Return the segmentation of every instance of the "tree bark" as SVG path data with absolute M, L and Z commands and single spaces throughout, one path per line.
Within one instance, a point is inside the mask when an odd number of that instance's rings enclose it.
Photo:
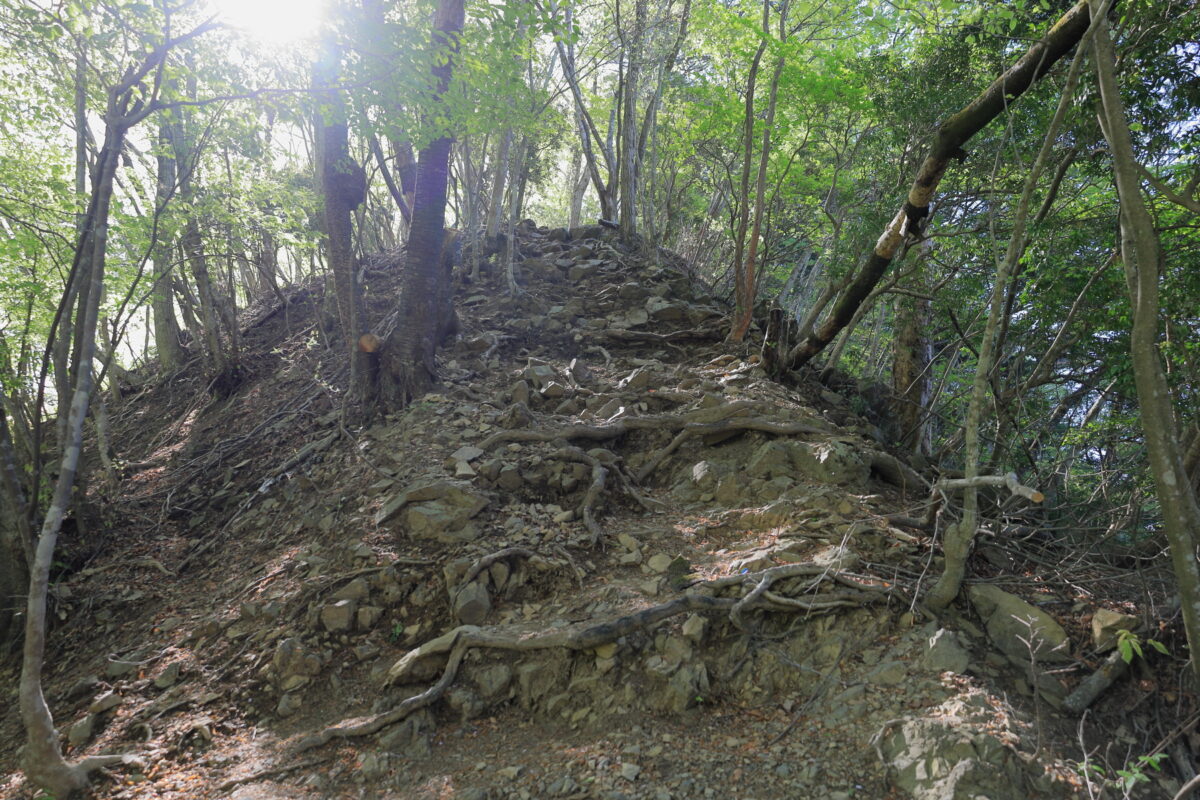
M 449 157 L 452 141 L 450 135 L 441 135 L 420 152 L 412 225 L 406 253 L 405 270 L 398 327 L 387 338 L 381 352 L 380 397 L 385 406 L 401 407 L 425 393 L 436 380 L 435 354 L 441 329 L 448 316 L 450 285 L 440 257 L 443 244 Z M 445 58 L 436 55 L 432 72 L 437 87 L 429 102 L 435 107 L 448 89 L 464 19 L 464 0 L 440 0 L 434 24 L 433 43 L 435 51 L 445 52 Z
M 328 265 L 333 275 L 342 348 L 348 355 L 351 365 L 351 393 L 364 400 L 371 391 L 368 354 L 358 346 L 359 338 L 367 333 L 363 304 L 355 273 L 352 219 L 353 211 L 365 201 L 366 183 L 364 170 L 349 155 L 349 131 L 344 100 L 336 85 L 340 71 L 341 52 L 329 33 L 322 45 L 321 57 L 314 68 L 314 85 L 322 105 L 314 122 L 319 181 L 323 202 L 323 218 L 327 248 Z
M 879 238 L 872 253 L 837 302 L 829 318 L 795 347 L 788 358 L 793 369 L 800 367 L 820 353 L 852 319 L 857 308 L 869 295 L 900 251 L 922 238 L 931 200 L 951 159 L 964 159 L 966 155 L 962 148 L 970 138 L 1006 109 L 1074 47 L 1087 29 L 1089 22 L 1088 0 L 1079 0 L 1047 33 L 1043 39 L 1028 49 L 1024 55 L 967 106 L 954 115 L 939 127 L 930 152 L 922 164 L 905 202 Z
M 1095 67 L 1100 90 L 1099 113 L 1103 132 L 1112 152 L 1114 175 L 1120 201 L 1121 250 L 1132 307 L 1131 353 L 1145 443 L 1177 581 L 1194 678 L 1200 679 L 1200 567 L 1196 558 L 1196 539 L 1200 529 L 1200 510 L 1182 456 L 1171 397 L 1160 357 L 1159 282 L 1164 260 L 1158 235 L 1141 191 L 1140 178 L 1123 101 L 1115 78 L 1115 54 L 1106 19 L 1100 19 L 1097 26 Z
M 165 235 L 160 224 L 154 246 L 153 257 L 153 284 L 151 298 L 155 346 L 159 359 L 160 366 L 164 373 L 174 371 L 183 363 L 184 353 L 180 343 L 180 329 L 175 316 L 171 279 L 172 266 L 170 237 Z M 159 151 L 157 157 L 156 207 L 158 214 L 162 214 L 170 197 L 175 191 L 178 171 L 174 153 L 171 147 L 171 137 L 167 122 L 162 122 L 159 129 Z

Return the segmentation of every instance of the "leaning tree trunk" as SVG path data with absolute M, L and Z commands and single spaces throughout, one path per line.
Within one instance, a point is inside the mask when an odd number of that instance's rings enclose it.
M 441 254 L 443 243 L 449 160 L 452 138 L 443 134 L 420 151 L 412 223 L 406 251 L 404 279 L 398 325 L 388 336 L 380 353 L 379 396 L 384 405 L 400 408 L 426 392 L 436 379 L 435 355 L 439 337 L 449 319 L 450 291 L 449 278 L 442 266 Z M 434 49 L 449 53 L 444 59 L 437 55 L 432 70 L 437 89 L 429 101 L 436 107 L 448 89 L 464 19 L 464 0 L 440 0 L 435 20 L 433 39 Z
M 1100 19 L 1096 35 L 1096 69 L 1101 96 L 1100 113 L 1103 131 L 1112 151 L 1113 166 L 1120 202 L 1121 248 L 1132 305 L 1131 352 L 1145 442 L 1178 587 L 1194 677 L 1200 679 L 1200 566 L 1195 556 L 1196 536 L 1200 529 L 1200 509 L 1183 460 L 1170 393 L 1162 365 L 1159 347 L 1159 278 L 1163 262 L 1161 243 L 1143 197 L 1126 114 L 1114 73 L 1115 55 L 1106 20 Z
M 792 368 L 798 368 L 819 354 L 852 319 L 859 305 L 868 297 L 898 253 L 909 245 L 921 239 L 931 200 L 951 159 L 964 159 L 966 155 L 962 148 L 973 136 L 996 117 L 1010 108 L 1011 104 L 1070 51 L 1083 35 L 1089 24 L 1088 0 L 1080 1 L 1059 19 L 1042 40 L 1030 47 L 1020 59 L 967 106 L 939 126 L 931 151 L 922 164 L 903 206 L 881 234 L 872 253 L 837 302 L 829 318 L 795 347 L 789 357 Z
M 26 776 L 33 785 L 60 800 L 86 788 L 88 772 L 98 767 L 99 761 L 90 759 L 78 764 L 70 764 L 62 757 L 52 716 L 44 697 L 41 684 L 47 631 L 47 599 L 49 576 L 58 534 L 71 499 L 82 448 L 82 432 L 92 388 L 96 330 L 102 293 L 108 217 L 114 179 L 126 131 L 124 126 L 110 124 L 96 170 L 94 216 L 92 220 L 90 282 L 80 292 L 87 298 L 83 316 L 78 322 L 82 336 L 75 384 L 69 410 L 66 440 L 58 477 L 34 553 L 26 608 L 25 637 L 19 692 L 20 713 L 28 734 L 23 760 Z

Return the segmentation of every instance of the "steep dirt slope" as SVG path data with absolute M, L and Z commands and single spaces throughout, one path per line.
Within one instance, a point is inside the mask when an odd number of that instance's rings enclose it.
M 93 484 L 89 538 L 66 541 L 47 687 L 51 705 L 74 752 L 128 751 L 137 760 L 96 783 L 104 798 L 509 798 L 1055 797 L 1071 795 L 1079 779 L 1062 761 L 1072 724 L 1051 717 L 1088 646 L 1080 624 L 1064 631 L 1034 606 L 1032 657 L 1011 625 L 1013 595 L 972 589 L 976 616 L 926 620 L 913 605 L 918 588 L 937 564 L 926 533 L 905 519 L 922 516 L 928 484 L 878 443 L 878 430 L 850 412 L 858 401 L 815 387 L 786 388 L 765 378 L 754 355 L 722 343 L 724 310 L 703 294 L 676 255 L 627 251 L 600 228 L 546 231 L 522 228 L 521 294 L 509 296 L 495 273 L 459 289 L 460 336 L 442 352 L 443 389 L 396 415 L 355 427 L 339 411 L 345 359 L 321 346 L 319 291 L 296 290 L 287 307 L 257 309 L 247 321 L 247 380 L 233 398 L 212 402 L 193 378 L 162 379 L 113 410 L 121 477 Z M 5 796 L 29 797 L 14 769 L 19 722 L 9 713 L 0 727 Z M 1060 667 L 1024 711 L 1014 710 L 1004 692 L 1028 687 L 1029 662 Z M 377 318 L 394 302 L 396 276 L 384 258 L 367 275 Z

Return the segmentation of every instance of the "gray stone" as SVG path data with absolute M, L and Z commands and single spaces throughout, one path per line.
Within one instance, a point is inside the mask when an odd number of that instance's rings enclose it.
M 366 599 L 369 595 L 370 591 L 368 581 L 363 577 L 359 577 L 354 579 L 333 594 L 330 598 L 335 601 L 344 600 L 353 600 L 357 601 Z
M 697 644 L 702 641 L 707 624 L 707 620 L 703 617 L 697 614 L 691 614 L 684 623 L 681 630 L 684 637 L 690 641 Z
M 991 800 L 1026 800 L 1028 796 L 1021 768 L 1009 748 L 987 734 L 973 733 L 958 720 L 911 719 L 891 729 L 880 741 L 880 750 L 886 764 L 891 768 L 896 785 L 915 800 L 975 800 L 981 796 Z
M 1117 612 L 1102 608 L 1095 611 L 1092 618 L 1091 627 L 1094 647 L 1101 652 L 1111 650 L 1117 646 L 1118 635 L 1119 631 L 1134 631 L 1138 626 L 1139 620 L 1136 616 Z
M 485 454 L 482 449 L 472 445 L 464 445 L 456 450 L 452 455 L 451 459 L 456 462 L 462 461 L 471 462 Z
M 1044 662 L 1064 662 L 1072 660 L 1067 634 L 1060 624 L 1046 612 L 1007 592 L 989 584 L 976 584 L 968 587 L 967 594 L 976 611 L 984 621 L 989 638 L 998 649 L 1018 664 L 1027 664 L 1031 657 L 1031 647 L 1037 660 Z
M 878 666 L 867 675 L 867 680 L 874 684 L 884 686 L 897 686 L 904 682 L 907 676 L 907 666 L 901 661 L 889 661 Z
M 294 715 L 303 706 L 303 700 L 299 693 L 294 692 L 290 692 L 282 695 L 279 700 L 276 709 L 276 714 L 281 717 L 285 718 Z
M 662 553 L 657 553 L 647 560 L 647 566 L 652 572 L 660 574 L 666 572 L 672 561 L 672 557 Z
M 623 779 L 631 782 L 636 781 L 642 771 L 640 765 L 630 762 L 623 762 L 620 768 L 620 774 Z
M 457 589 L 453 605 L 453 612 L 456 618 L 464 624 L 474 625 L 481 624 L 491 610 L 491 599 L 487 588 L 478 581 L 473 581 Z
M 320 621 L 326 630 L 334 633 L 350 631 L 354 626 L 356 607 L 356 600 L 341 600 L 334 603 L 325 605 L 320 611 Z
M 373 606 L 365 606 L 358 609 L 356 615 L 357 626 L 359 630 L 369 630 L 374 627 L 384 612 L 384 608 Z
M 154 682 L 155 688 L 164 689 L 171 687 L 178 681 L 181 670 L 181 662 L 172 662 L 155 678 Z
M 307 684 L 313 676 L 319 673 L 321 668 L 321 660 L 319 655 L 307 651 L 299 639 L 290 637 L 278 642 L 272 660 L 273 679 L 277 688 L 283 692 L 293 691 Z
M 106 675 L 111 678 L 118 678 L 126 676 L 133 673 L 139 668 L 140 664 L 136 662 L 112 659 L 107 662 L 106 669 Z
M 513 679 L 513 670 L 508 664 L 496 664 L 478 671 L 474 674 L 473 679 L 480 696 L 486 700 L 493 700 L 502 696 L 507 690 Z
M 68 742 L 75 747 L 79 747 L 90 741 L 95 731 L 96 715 L 89 713 L 82 719 L 73 724 L 68 732 Z
M 110 691 L 103 694 L 96 698 L 90 705 L 88 709 L 88 714 L 99 714 L 123 704 L 124 700 L 121 696 L 114 692 Z
M 926 649 L 921 658 L 920 662 L 922 667 L 937 673 L 945 672 L 962 673 L 966 671 L 970 661 L 969 653 L 963 648 L 954 632 L 944 629 L 939 629 L 926 641 Z
M 643 389 L 650 386 L 653 380 L 653 374 L 645 368 L 636 369 L 618 383 L 618 388 L 633 390 Z

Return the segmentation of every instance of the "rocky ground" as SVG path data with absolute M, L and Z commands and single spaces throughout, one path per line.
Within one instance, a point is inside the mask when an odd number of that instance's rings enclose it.
M 1087 796 L 1078 761 L 1122 765 L 1151 749 L 1144 715 L 1174 704 L 1178 732 L 1163 749 L 1190 747 L 1190 702 L 1146 668 L 1108 693 L 1083 729 L 1060 710 L 1069 692 L 1105 658 L 1115 630 L 1154 615 L 1162 579 L 1093 570 L 1073 584 L 1049 544 L 1036 551 L 993 543 L 982 548 L 963 604 L 939 620 L 924 616 L 916 600 L 940 564 L 930 530 L 922 526 L 932 479 L 895 456 L 860 396 L 815 385 L 785 386 L 767 379 L 756 353 L 723 343 L 725 313 L 672 253 L 629 252 L 601 228 L 550 231 L 523 229 L 520 295 L 510 296 L 496 273 L 459 286 L 460 336 L 442 353 L 442 388 L 403 412 L 362 426 L 341 411 L 346 359 L 322 346 L 318 287 L 295 290 L 287 306 L 254 309 L 245 323 L 247 381 L 232 398 L 214 402 L 195 376 L 158 377 L 110 409 L 119 475 L 93 480 L 89 516 L 65 537 L 47 679 L 49 701 L 72 753 L 129 752 L 130 763 L 96 780 L 102 798 L 990 798 Z M 15 769 L 19 721 L 9 712 L 0 726 L 4 797 L 31 797 Z M 396 276 L 383 258 L 367 276 L 378 315 L 394 300 Z M 1169 768 L 1133 790 L 1167 797 L 1180 783 Z M 15 700 L 15 665 L 0 676 Z

